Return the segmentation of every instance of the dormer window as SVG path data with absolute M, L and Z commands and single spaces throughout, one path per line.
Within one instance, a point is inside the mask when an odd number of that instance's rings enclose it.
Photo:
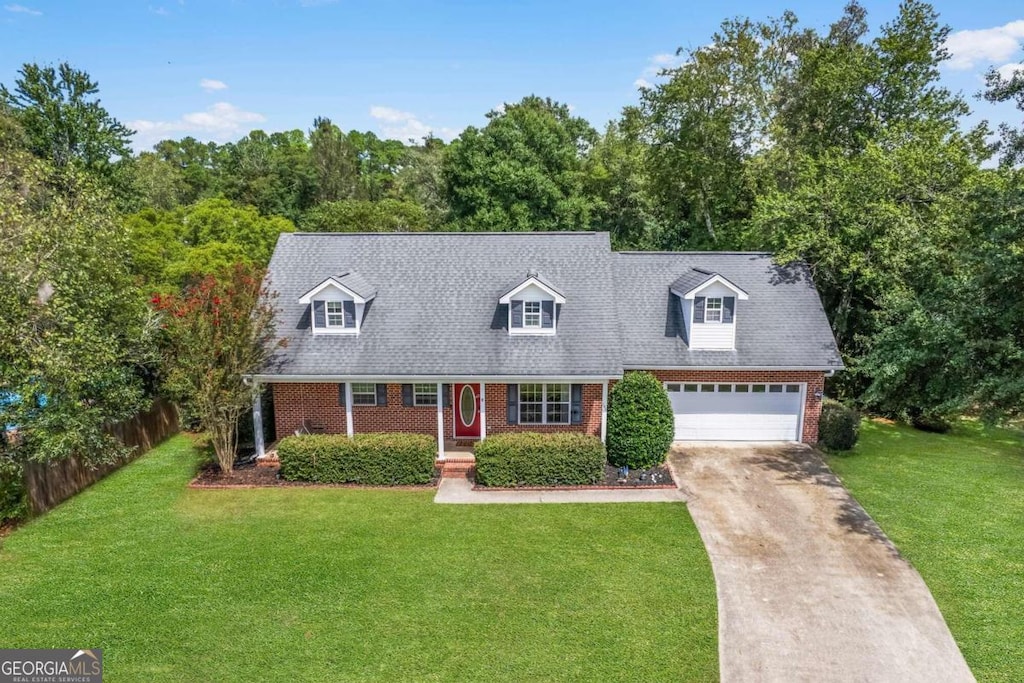
M 537 273 L 530 272 L 525 279 L 500 297 L 499 305 L 508 306 L 508 333 L 514 335 L 520 334 L 535 335 L 552 335 L 556 333 L 559 309 L 565 302 L 564 296 L 541 278 Z
M 707 297 L 705 304 L 705 310 L 704 323 L 722 323 L 723 297 Z
M 369 302 L 376 297 L 376 290 L 356 273 L 349 271 L 324 280 L 300 297 L 299 303 L 310 306 L 310 327 L 313 334 L 359 334 L 363 318 L 367 310 Z
M 678 298 L 686 332 L 686 343 L 691 349 L 734 350 L 735 346 L 738 303 L 749 298 L 746 292 L 721 274 L 698 268 L 692 268 L 669 286 L 671 294 Z
M 340 301 L 326 301 L 326 327 L 332 327 L 345 328 L 344 302 Z
M 542 323 L 541 306 L 541 301 L 523 301 L 523 327 L 528 328 L 541 328 Z

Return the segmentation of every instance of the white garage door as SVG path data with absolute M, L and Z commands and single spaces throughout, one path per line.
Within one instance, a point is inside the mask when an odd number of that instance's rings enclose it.
M 675 439 L 690 441 L 797 441 L 803 398 L 803 386 L 799 384 L 720 384 L 698 383 L 666 383 L 666 387 L 675 415 Z

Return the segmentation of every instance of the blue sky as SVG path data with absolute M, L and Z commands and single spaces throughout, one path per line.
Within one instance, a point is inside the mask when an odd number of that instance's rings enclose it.
M 145 149 L 158 139 L 188 135 L 220 141 L 232 140 L 256 127 L 266 130 L 309 129 L 315 116 L 326 115 L 342 127 L 372 130 L 389 137 L 418 138 L 430 131 L 449 139 L 467 125 L 483 125 L 488 110 L 532 93 L 566 102 L 598 128 L 637 99 L 637 81 L 653 81 L 652 68 L 679 48 L 703 45 L 724 17 L 740 15 L 761 19 L 792 9 L 805 25 L 824 26 L 840 14 L 843 3 L 798 0 L 699 2 L 623 0 L 479 2 L 360 2 L 353 0 L 166 0 L 112 1 L 0 0 L 0 82 L 11 85 L 22 62 L 55 63 L 65 59 L 99 80 L 103 103 L 115 116 L 139 131 L 135 147 Z M 1024 56 L 1024 6 L 1004 0 L 946 1 L 934 3 L 954 32 L 950 45 L 955 57 L 942 72 L 948 86 L 969 95 L 975 119 L 1020 120 L 1010 106 L 994 107 L 973 98 L 989 65 L 1009 69 Z M 873 28 L 895 16 L 898 3 L 864 1 Z

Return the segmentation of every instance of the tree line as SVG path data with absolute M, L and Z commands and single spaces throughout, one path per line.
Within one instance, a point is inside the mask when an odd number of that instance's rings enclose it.
M 949 31 L 929 3 L 907 0 L 889 21 L 871 29 L 865 9 L 853 1 L 825 30 L 806 27 L 790 12 L 766 21 L 727 19 L 704 47 L 679 53 L 682 59 L 601 130 L 554 100 L 531 95 L 488 113 L 486 125 L 466 128 L 451 144 L 432 136 L 416 141 L 387 140 L 316 117 L 309 129 L 268 133 L 257 129 L 235 142 L 220 144 L 188 138 L 161 141 L 149 151 L 130 153 L 131 132 L 99 104 L 97 82 L 72 66 L 25 65 L 12 87 L 0 87 L 2 163 L 3 317 L 5 330 L 31 330 L 37 337 L 0 334 L 0 390 L 43 384 L 69 360 L 54 358 L 53 333 L 96 354 L 97 364 L 74 369 L 78 405 L 101 406 L 119 383 L 109 378 L 114 369 L 141 395 L 159 382 L 159 364 L 141 341 L 154 311 L 141 303 L 154 293 L 176 296 L 204 277 L 238 264 L 264 266 L 281 231 L 607 230 L 616 248 L 648 250 L 764 250 L 809 263 L 848 368 L 830 383 L 830 392 L 869 410 L 907 420 L 940 422 L 963 412 L 1010 420 L 1024 413 L 1024 299 L 1019 292 L 1024 269 L 1024 127 L 964 126 L 969 99 L 942 86 L 939 75 Z M 992 71 L 980 96 L 1024 107 L 1024 74 L 1007 79 Z M 53 285 L 63 313 L 40 303 L 47 282 Z M 111 339 L 103 353 L 88 344 L 89 335 Z M 47 242 L 60 230 L 61 245 Z

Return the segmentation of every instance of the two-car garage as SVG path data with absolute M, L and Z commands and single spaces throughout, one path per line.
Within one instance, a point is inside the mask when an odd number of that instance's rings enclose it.
M 675 439 L 685 441 L 800 441 L 805 385 L 792 383 L 704 383 L 666 382 L 665 386 L 675 415 Z

